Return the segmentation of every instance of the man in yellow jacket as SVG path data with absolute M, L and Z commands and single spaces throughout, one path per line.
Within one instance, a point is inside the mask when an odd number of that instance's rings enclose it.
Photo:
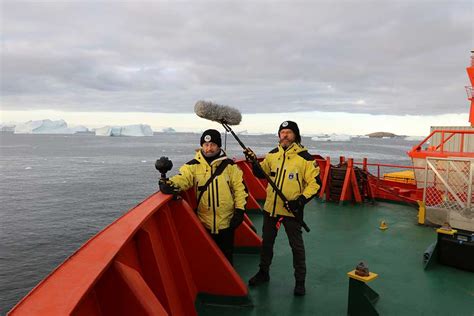
M 292 250 L 295 281 L 294 295 L 305 295 L 305 281 L 306 271 L 304 243 L 301 230 L 302 226 L 304 205 L 318 193 L 320 187 L 319 168 L 311 155 L 301 143 L 301 138 L 298 126 L 295 122 L 285 121 L 280 125 L 278 133 L 279 139 L 279 145 L 268 153 L 265 158 L 260 164 L 261 168 L 253 166 L 254 175 L 263 179 L 262 169 L 271 178 L 289 202 L 286 206 L 270 185 L 267 186 L 267 194 L 264 206 L 263 239 L 260 262 L 260 270 L 249 281 L 249 286 L 254 286 L 268 282 L 270 278 L 269 271 L 273 256 L 273 247 L 280 223 L 284 226 Z M 257 156 L 248 148 L 244 153 L 249 158 Z
M 169 193 L 186 190 L 194 186 L 198 200 L 197 215 L 200 220 L 213 239 L 231 264 L 233 263 L 234 235 L 234 230 L 242 223 L 248 195 L 243 179 L 243 173 L 233 160 L 229 159 L 221 148 L 221 135 L 217 130 L 209 129 L 202 134 L 200 141 L 201 149 L 196 152 L 195 158 L 183 165 L 179 170 L 179 174 L 170 178 L 168 182 L 160 182 L 160 190 L 164 193 Z M 212 181 L 207 183 L 212 176 Z

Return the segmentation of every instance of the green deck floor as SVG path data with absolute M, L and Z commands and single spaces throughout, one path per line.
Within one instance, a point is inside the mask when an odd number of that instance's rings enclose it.
M 291 250 L 283 227 L 280 231 L 275 244 L 275 253 L 270 273 L 272 278 L 268 284 L 248 289 L 254 307 L 200 306 L 199 315 L 345 315 L 347 310 L 348 280 L 346 273 L 352 270 L 362 260 L 367 263 L 371 272 L 379 273 L 379 278 L 367 284 L 381 296 L 375 307 L 380 315 L 474 315 L 474 273 L 467 272 L 438 264 L 425 271 L 422 262 L 422 254 L 429 245 L 436 240 L 436 234 L 433 228 L 416 225 L 416 209 L 402 205 L 380 202 L 374 204 L 352 205 L 341 206 L 337 204 L 313 201 L 305 208 L 305 220 L 311 229 L 311 233 L 304 233 L 307 261 L 306 297 L 294 297 L 292 292 L 294 284 Z M 236 253 L 234 261 L 235 268 L 245 282 L 258 270 L 259 254 Z M 250 214 L 252 220 L 261 234 L 262 218 L 260 214 Z M 384 231 L 378 229 L 381 220 L 386 222 L 389 228 Z

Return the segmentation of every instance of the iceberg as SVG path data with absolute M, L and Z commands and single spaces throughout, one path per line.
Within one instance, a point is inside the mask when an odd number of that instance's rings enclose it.
M 270 135 L 274 135 L 267 132 L 250 132 L 247 130 L 242 130 L 240 131 L 236 131 L 234 132 L 238 135 L 247 136 L 255 136 Z
M 16 125 L 12 123 L 6 123 L 4 124 L 0 124 L 0 132 L 9 133 L 13 133 Z
M 127 136 L 134 137 L 149 136 L 153 136 L 153 132 L 150 126 L 145 124 L 136 124 L 138 125 L 115 126 L 106 126 L 99 128 L 95 129 L 96 136 Z
M 425 136 L 408 136 L 404 138 L 404 140 L 409 141 L 423 141 L 425 138 Z
M 173 128 L 171 127 L 167 127 L 169 128 L 163 128 L 162 131 L 164 133 L 176 133 L 176 130 Z
M 85 133 L 90 132 L 88 128 L 82 125 L 77 125 L 79 126 L 70 127 L 69 130 L 71 130 L 74 134 L 79 133 Z
M 330 141 L 337 142 L 351 141 L 352 137 L 351 135 L 343 134 L 334 134 L 334 133 L 329 135 L 327 134 L 323 134 L 317 135 L 311 138 L 312 141 L 326 142 Z
M 71 128 L 67 124 L 63 119 L 54 121 L 47 119 L 44 120 L 30 121 L 23 123 L 19 123 L 15 125 L 14 132 L 16 134 L 74 134 L 80 132 L 88 131 L 87 127 L 81 126 Z

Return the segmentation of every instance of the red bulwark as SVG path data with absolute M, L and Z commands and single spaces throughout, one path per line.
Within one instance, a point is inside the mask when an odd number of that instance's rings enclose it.
M 244 222 L 236 229 L 235 234 L 234 246 L 237 248 L 242 247 L 253 247 L 257 248 L 261 247 L 262 243 L 262 238 L 254 232 L 253 228 L 255 229 L 252 222 L 246 215 Z
M 12 309 L 11 315 L 196 315 L 195 302 L 198 293 L 245 298 L 249 295 L 245 284 L 214 243 L 195 215 L 190 205 L 184 200 L 171 200 L 171 196 L 156 193 L 117 220 L 91 239 L 46 278 Z M 246 225 L 240 228 L 246 236 L 252 230 Z
M 234 246 L 237 248 L 242 247 L 261 247 L 262 241 L 261 237 L 256 234 L 252 228 L 254 228 L 253 224 L 249 217 L 245 214 L 244 222 L 236 229 L 235 234 Z M 180 195 L 186 200 L 193 210 L 196 208 L 196 197 L 194 187 L 184 192 Z M 250 190 L 249 195 L 247 202 L 247 209 L 260 209 L 260 207 L 253 197 Z
M 244 181 L 248 189 L 252 196 L 256 200 L 264 200 L 266 197 L 266 180 L 261 180 L 257 178 L 253 175 L 252 168 L 251 164 L 244 160 L 240 160 L 236 162 L 237 164 L 243 172 Z
M 340 198 L 340 202 L 349 201 L 354 201 L 358 203 L 362 203 L 362 200 L 358 186 L 357 181 L 354 170 L 353 160 L 351 157 L 347 162 L 347 166 L 346 173 L 342 190 Z

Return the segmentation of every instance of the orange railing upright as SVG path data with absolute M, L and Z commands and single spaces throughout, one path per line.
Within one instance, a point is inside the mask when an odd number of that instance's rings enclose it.
M 474 157 L 474 152 L 467 150 L 466 152 L 465 147 L 466 135 L 474 135 L 474 130 L 437 130 L 439 129 L 433 131 L 422 141 L 417 145 L 413 147 L 411 151 L 408 152 L 408 155 L 412 158 L 425 158 L 428 156 L 444 157 L 447 156 Z M 454 140 L 454 136 L 459 136 L 460 140 L 458 146 L 453 150 L 445 150 L 446 147 L 449 141 Z M 441 135 L 441 139 L 438 145 L 430 145 L 430 141 L 437 135 Z

